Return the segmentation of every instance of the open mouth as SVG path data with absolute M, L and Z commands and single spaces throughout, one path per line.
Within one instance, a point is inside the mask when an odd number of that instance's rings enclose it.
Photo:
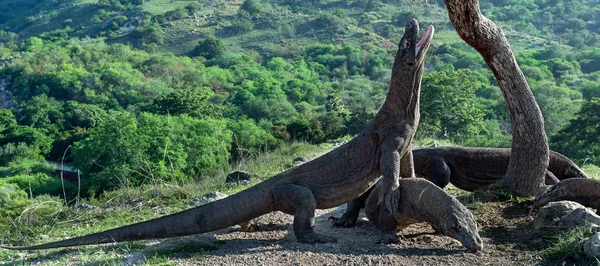
M 427 31 L 424 35 L 418 42 L 416 45 L 415 55 L 418 55 L 421 50 L 422 46 L 429 43 L 429 42 L 432 38 L 434 33 L 434 28 L 432 24 L 431 26 L 429 26 Z

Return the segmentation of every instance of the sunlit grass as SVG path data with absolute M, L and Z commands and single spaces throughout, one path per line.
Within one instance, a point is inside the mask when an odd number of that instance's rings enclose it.
M 596 179 L 600 179 L 600 167 L 597 166 L 592 164 L 586 164 L 581 167 L 584 172 L 591 178 Z

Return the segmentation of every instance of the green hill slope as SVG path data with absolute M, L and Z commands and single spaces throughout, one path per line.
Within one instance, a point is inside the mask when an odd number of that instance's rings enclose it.
M 402 33 L 404 21 L 414 16 L 424 23 L 435 23 L 442 42 L 459 41 L 449 23 L 443 1 L 430 1 L 426 4 L 403 1 L 350 1 L 245 1 L 257 6 L 250 12 L 243 8 L 244 1 L 173 0 L 84 0 L 54 1 L 41 1 L 0 1 L 1 10 L 6 10 L 0 21 L 0 29 L 15 32 L 22 38 L 41 35 L 46 36 L 107 37 L 110 42 L 129 43 L 135 47 L 186 54 L 193 50 L 200 40 L 213 35 L 223 40 L 231 52 L 255 53 L 262 56 L 294 56 L 306 46 L 316 42 L 335 44 L 373 45 L 381 47 L 392 46 Z M 597 1 L 565 1 L 554 5 L 544 1 L 511 1 L 487 0 L 480 3 L 485 14 L 505 26 L 505 30 L 517 48 L 532 48 L 555 42 L 577 47 L 598 45 L 599 41 L 597 17 L 600 17 L 600 8 Z

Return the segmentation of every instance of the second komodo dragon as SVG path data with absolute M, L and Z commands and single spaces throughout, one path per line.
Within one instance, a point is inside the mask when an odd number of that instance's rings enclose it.
M 381 187 L 380 182 L 371 190 L 365 193 L 364 198 L 365 214 L 369 221 L 376 225 L 381 232 L 381 240 L 385 243 L 398 242 L 397 232 L 414 223 L 425 222 L 429 223 L 435 231 L 460 241 L 468 249 L 472 251 L 479 251 L 483 249 L 483 244 L 477 229 L 477 225 L 468 209 L 457 200 L 442 189 L 427 180 L 419 178 L 405 178 L 400 180 L 400 198 L 397 211 L 392 215 L 378 203 L 378 197 Z M 329 219 L 335 221 L 335 216 Z
M 495 183 L 503 178 L 508 168 L 511 152 L 511 148 L 486 148 L 472 147 L 446 146 L 444 147 L 436 147 L 413 150 L 413 154 L 415 170 L 416 175 L 427 179 L 442 188 L 450 183 L 458 188 L 469 191 L 473 191 Z M 549 164 L 546 171 L 545 182 L 548 185 L 552 185 L 561 180 L 572 178 L 587 178 L 587 176 L 576 164 L 566 157 L 554 151 L 550 151 L 549 156 Z
M 97 233 L 51 243 L 22 247 L 5 247 L 11 249 L 30 250 L 72 246 L 182 236 L 214 231 L 247 221 L 269 212 L 278 211 L 294 215 L 293 228 L 297 241 L 305 243 L 336 242 L 334 238 L 315 233 L 314 228 L 315 208 L 323 209 L 338 206 L 355 198 L 362 194 L 372 186 L 380 176 L 384 175 L 383 200 L 392 208 L 397 205 L 399 178 L 414 175 L 410 146 L 419 121 L 419 99 L 425 56 L 430 45 L 434 30 L 432 25 L 419 41 L 419 27 L 417 21 L 411 20 L 406 26 L 404 34 L 400 41 L 393 67 L 389 90 L 386 100 L 370 126 L 362 133 L 349 142 L 314 160 L 276 175 L 252 187 L 223 199 L 201 206 L 170 215 Z

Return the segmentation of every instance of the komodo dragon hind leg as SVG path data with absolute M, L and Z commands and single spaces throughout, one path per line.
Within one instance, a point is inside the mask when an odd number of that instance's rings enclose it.
M 314 232 L 315 216 L 315 212 L 317 204 L 316 200 L 310 189 L 302 186 L 291 184 L 285 184 L 277 187 L 273 189 L 273 198 L 276 209 L 288 214 L 294 215 L 293 228 L 298 242 L 311 244 L 320 243 L 336 242 L 338 241 L 334 238 L 322 235 Z
M 355 226 L 359 216 L 360 210 L 365 207 L 365 203 L 371 192 L 374 189 L 375 185 L 362 194 L 362 195 L 346 204 L 346 210 L 342 216 L 338 218 L 331 215 L 328 220 L 332 222 L 334 227 L 343 227 L 347 228 Z
M 427 165 L 427 179 L 442 189 L 447 186 L 450 182 L 451 174 L 451 170 L 443 157 L 439 156 L 433 156 L 428 159 Z
M 401 157 L 400 162 L 401 167 L 400 170 L 400 178 L 409 178 L 416 177 L 412 151 L 409 147 L 405 154 Z

